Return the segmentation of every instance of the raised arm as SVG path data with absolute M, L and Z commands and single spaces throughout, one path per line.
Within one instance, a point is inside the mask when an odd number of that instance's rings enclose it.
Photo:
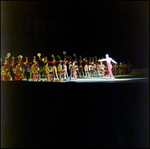
M 44 64 L 44 60 L 43 62 L 39 56 L 39 60 Z
M 118 62 L 114 61 L 111 57 L 111 61 L 116 64 Z
M 100 61 L 106 61 L 106 59 L 100 59 L 102 60 L 97 60 Z

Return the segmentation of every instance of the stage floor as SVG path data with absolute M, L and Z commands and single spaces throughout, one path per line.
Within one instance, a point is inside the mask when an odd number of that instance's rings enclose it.
M 60 82 L 58 83 L 72 82 L 77 83 L 127 83 L 136 82 L 138 83 L 142 82 L 146 82 L 150 80 L 149 79 L 148 77 L 131 77 L 133 76 L 129 77 L 120 76 L 116 77 L 113 79 L 105 77 L 90 77 L 78 78 L 75 80 L 66 79 L 66 81 L 62 80 L 64 79 L 62 78 L 61 82 Z M 42 78 L 41 77 L 40 82 L 48 83 L 50 83 L 45 81 L 48 81 L 44 78 Z M 33 79 L 31 78 L 30 77 L 29 82 L 33 82 Z M 26 77 L 23 81 L 27 81 Z M 56 79 L 54 79 L 53 81 L 54 83 Z M 56 82 L 57 84 L 58 82 Z

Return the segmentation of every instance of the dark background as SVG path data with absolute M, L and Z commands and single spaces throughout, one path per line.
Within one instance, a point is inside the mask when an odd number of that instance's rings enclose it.
M 2 82 L 1 107 L 2 125 L 1 129 L 2 139 L 2 148 L 27 148 L 48 147 L 52 148 L 56 147 L 63 148 L 149 148 L 149 91 L 148 82 L 144 83 L 108 83 L 70 83 L 72 82 L 64 83 L 59 83 L 51 82 L 53 83 L 35 82 L 22 82 Z
M 3 1 L 1 7 L 1 22 L 2 28 L 1 33 L 2 37 L 1 41 L 2 47 L 2 53 L 1 51 L 3 61 L 8 51 L 15 57 L 21 54 L 25 57 L 28 56 L 30 61 L 32 61 L 32 57 L 39 52 L 43 55 L 41 57 L 48 56 L 48 60 L 52 60 L 51 54 L 63 56 L 62 52 L 67 50 L 67 55 L 72 55 L 76 53 L 78 57 L 82 54 L 82 57 L 97 56 L 101 58 L 107 53 L 119 63 L 125 61 L 125 62 L 130 61 L 133 67 L 131 68 L 148 68 L 149 59 L 148 55 L 149 43 L 149 2 L 147 1 L 122 1 L 109 1 L 95 2 L 75 1 L 71 2 L 65 1 L 57 1 L 59 2 L 49 1 Z

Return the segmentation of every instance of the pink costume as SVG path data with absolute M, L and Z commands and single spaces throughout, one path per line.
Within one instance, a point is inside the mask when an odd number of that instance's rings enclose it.
M 109 78 L 111 74 L 112 77 L 114 77 L 112 71 L 112 66 L 111 61 L 115 63 L 118 63 L 111 58 L 110 57 L 106 57 L 106 59 L 98 60 L 101 61 L 106 61 L 107 62 L 108 72 L 108 76 Z

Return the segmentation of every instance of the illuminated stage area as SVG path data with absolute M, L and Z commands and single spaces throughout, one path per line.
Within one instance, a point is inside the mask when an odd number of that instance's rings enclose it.
M 101 77 L 92 77 L 88 78 L 87 77 L 83 78 L 78 78 L 75 80 L 66 79 L 66 80 L 65 82 L 62 78 L 61 82 L 58 83 L 61 83 L 69 82 L 82 83 L 116 83 L 120 82 L 124 83 L 137 82 L 148 81 L 148 78 L 144 77 L 146 78 L 128 78 L 130 77 L 126 78 L 122 78 L 122 77 L 111 79 L 113 78 Z M 44 79 L 46 78 L 42 78 L 41 77 L 40 82 L 46 83 L 50 83 L 48 82 L 43 82 L 48 80 Z M 33 82 L 33 80 L 34 79 L 30 78 L 29 82 Z M 57 79 L 55 79 L 51 82 L 55 82 L 55 80 Z M 22 80 L 25 81 L 27 81 L 27 79 Z M 57 83 L 59 82 L 56 82 Z

